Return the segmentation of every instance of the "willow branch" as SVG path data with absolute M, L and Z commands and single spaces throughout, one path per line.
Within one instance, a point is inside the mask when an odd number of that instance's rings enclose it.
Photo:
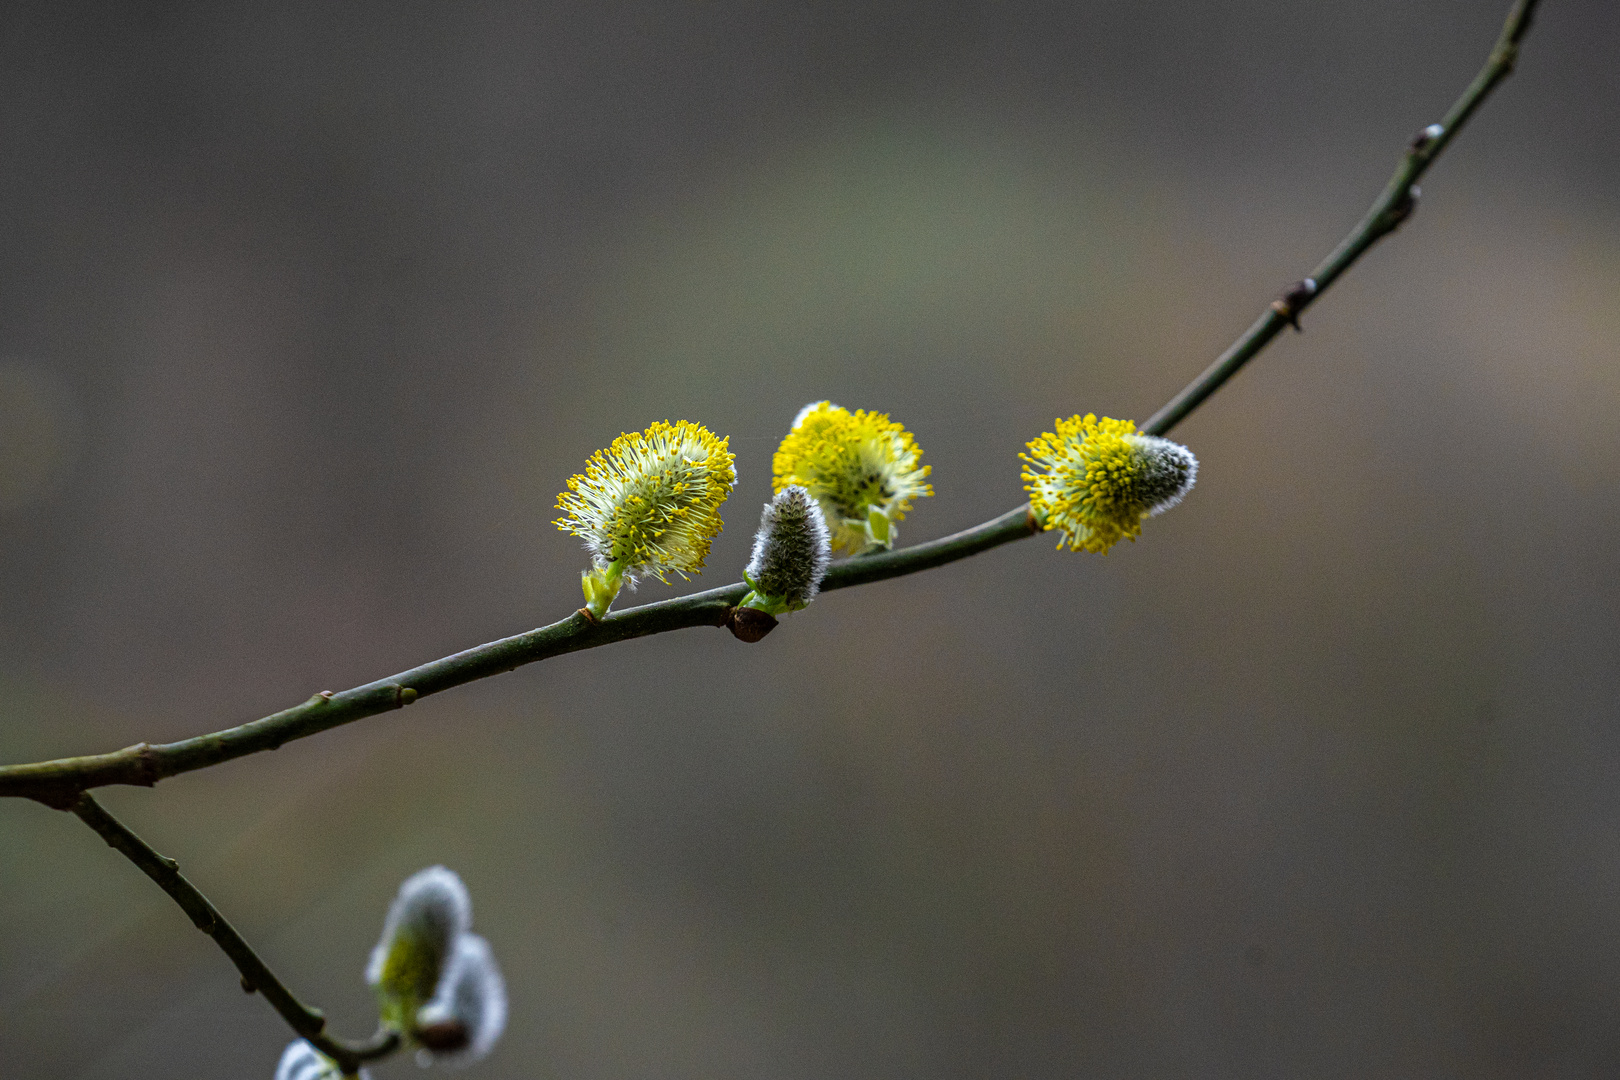
M 139 744 L 111 753 L 0 767 L 0 796 L 29 797 L 59 808 L 72 808 L 83 790 L 114 784 L 149 786 L 166 777 L 222 763 L 410 704 L 419 698 L 555 656 L 658 633 L 700 626 L 722 627 L 749 587 L 740 583 L 631 608 L 594 620 L 580 612 L 553 624 L 473 648 L 340 693 L 323 692 L 292 708 L 223 731 L 165 744 Z M 1408 146 L 1392 179 L 1357 226 L 1310 275 L 1283 295 L 1217 360 L 1142 426 L 1147 434 L 1166 434 L 1290 325 L 1372 245 L 1399 227 L 1415 208 L 1418 181 L 1498 83 L 1509 74 L 1538 0 L 1516 0 L 1486 65 L 1440 123 L 1428 127 Z M 1027 504 L 965 531 L 911 547 L 836 563 L 822 587 L 827 592 L 928 570 L 1040 532 Z
M 367 1043 L 350 1045 L 326 1035 L 323 1013 L 302 1003 L 290 992 L 210 901 L 180 872 L 176 861 L 160 854 L 100 805 L 89 792 L 82 792 L 68 808 L 172 897 L 200 931 L 212 937 L 240 971 L 244 990 L 260 992 L 295 1032 L 340 1065 L 346 1074 L 355 1072 L 361 1062 L 384 1056 L 399 1047 L 399 1035 L 393 1031 L 381 1031 Z
M 245 990 L 261 992 L 294 1031 L 339 1064 L 346 1076 L 357 1073 L 360 1063 L 387 1055 L 399 1047 L 399 1034 L 384 1030 L 363 1044 L 347 1044 L 326 1035 L 323 1014 L 297 1000 L 208 899 L 180 873 L 176 862 L 161 855 L 99 805 L 88 789 L 115 784 L 150 786 L 168 776 L 212 766 L 407 705 L 421 697 L 565 653 L 688 627 L 725 625 L 749 587 L 740 583 L 592 618 L 582 611 L 554 624 L 470 649 L 341 693 L 324 692 L 293 708 L 222 731 L 168 744 L 140 744 L 111 753 L 0 767 L 0 796 L 27 797 L 75 814 L 158 884 L 238 967 Z M 1368 249 L 1408 219 L 1416 204 L 1418 181 L 1498 83 L 1510 73 L 1538 0 L 1516 0 L 1486 65 L 1440 123 L 1427 127 L 1411 142 L 1393 177 L 1363 219 L 1311 275 L 1288 290 L 1218 359 L 1142 426 L 1147 434 L 1166 434 L 1290 325 Z M 1034 534 L 1041 528 L 1026 504 L 969 530 L 912 547 L 842 562 L 830 570 L 822 591 L 861 585 L 931 569 Z

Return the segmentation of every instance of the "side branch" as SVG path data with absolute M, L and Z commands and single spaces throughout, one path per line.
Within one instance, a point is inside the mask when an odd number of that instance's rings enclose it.
M 749 586 L 739 583 L 624 610 L 595 621 L 581 612 L 553 624 L 474 648 L 341 693 L 324 692 L 288 710 L 218 732 L 168 744 L 140 744 L 111 753 L 0 767 L 0 797 L 28 797 L 60 809 L 76 809 L 82 791 L 111 784 L 150 786 L 166 777 L 228 761 L 409 704 L 421 697 L 555 656 L 633 638 L 696 626 L 723 626 Z M 1440 123 L 1427 127 L 1411 142 L 1391 180 L 1364 218 L 1309 276 L 1290 289 L 1208 368 L 1141 426 L 1146 434 L 1165 435 L 1289 326 L 1377 241 L 1397 229 L 1412 212 L 1418 193 L 1417 182 L 1492 91 L 1511 71 L 1538 0 L 1516 0 L 1487 63 Z M 963 532 L 911 547 L 848 560 L 833 566 L 822 587 L 825 592 L 928 570 L 1040 532 L 1027 504 Z
M 1539 0 L 1516 0 L 1485 66 L 1440 122 L 1421 130 L 1410 143 L 1389 183 L 1360 222 L 1311 274 L 1287 290 L 1233 345 L 1141 427 L 1148 434 L 1163 435 L 1186 417 L 1288 326 L 1299 328 L 1298 317 L 1376 242 L 1397 229 L 1414 211 L 1419 194 L 1418 181 L 1491 92 L 1511 71 Z
M 294 1031 L 340 1065 L 346 1074 L 355 1072 L 361 1062 L 390 1054 L 399 1044 L 398 1033 L 384 1031 L 364 1045 L 350 1046 L 324 1034 L 325 1021 L 320 1011 L 302 1004 L 282 983 L 208 899 L 179 872 L 177 863 L 154 850 L 98 803 L 88 792 L 81 793 L 68 808 L 163 889 L 185 912 L 197 928 L 211 937 L 240 970 L 244 990 L 261 992 Z

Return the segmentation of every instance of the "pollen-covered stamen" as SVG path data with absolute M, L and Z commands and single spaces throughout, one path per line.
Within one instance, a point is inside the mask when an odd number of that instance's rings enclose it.
M 822 511 L 806 489 L 799 485 L 790 485 L 778 493 L 772 502 L 763 507 L 760 526 L 755 538 L 751 559 L 745 571 L 745 577 L 753 589 L 740 605 L 775 615 L 802 608 L 814 598 L 827 571 L 831 555 L 830 535 Z
M 1056 421 L 1056 433 L 1045 433 L 1028 443 L 1029 453 L 1019 455 L 1030 467 L 1022 472 L 1033 510 L 1046 529 L 1061 530 L 1060 549 L 1066 541 L 1071 549 L 1105 553 L 1118 540 L 1139 536 L 1143 519 L 1175 505 L 1196 482 L 1197 461 L 1187 448 L 1165 439 L 1136 433 L 1133 423 L 1089 415 Z
M 893 544 L 897 532 L 893 527 L 911 508 L 912 500 L 933 494 L 925 480 L 931 469 L 919 464 L 921 453 L 911 434 L 885 414 L 847 410 L 824 400 L 804 407 L 773 458 L 774 488 L 779 491 L 792 484 L 803 485 L 820 506 L 830 528 L 833 547 L 850 553 Z
M 670 571 L 684 576 L 701 570 L 712 541 L 723 527 L 718 511 L 735 482 L 734 458 L 726 442 L 701 426 L 682 421 L 674 425 L 658 421 L 642 432 L 621 435 L 608 449 L 591 455 L 584 473 L 570 478 L 556 505 L 566 514 L 555 522 L 560 529 L 582 538 L 593 560 L 584 582 L 588 610 L 596 617 L 604 613 L 624 580 L 633 585 L 639 575 L 649 574 L 667 583 Z

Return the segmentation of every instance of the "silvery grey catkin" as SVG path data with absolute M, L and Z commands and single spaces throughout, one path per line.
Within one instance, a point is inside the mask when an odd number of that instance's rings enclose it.
M 752 553 L 745 575 L 754 590 L 766 603 L 760 608 L 774 614 L 804 607 L 815 597 L 830 564 L 830 535 L 821 509 L 805 488 L 799 485 L 789 485 L 777 494 L 771 503 L 764 506 Z

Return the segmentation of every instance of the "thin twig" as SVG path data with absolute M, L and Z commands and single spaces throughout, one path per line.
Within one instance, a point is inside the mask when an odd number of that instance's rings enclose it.
M 198 929 L 212 937 L 238 968 L 244 990 L 261 992 L 294 1031 L 340 1065 L 347 1075 L 355 1072 L 362 1062 L 382 1057 L 398 1048 L 399 1033 L 383 1030 L 365 1044 L 348 1045 L 324 1034 L 325 1021 L 321 1011 L 304 1005 L 288 990 L 210 901 L 180 872 L 176 861 L 160 854 L 99 804 L 89 792 L 82 792 L 68 809 L 147 875 L 177 903 Z
M 322 693 L 297 706 L 233 728 L 168 744 L 139 744 L 111 753 L 0 767 L 0 796 L 29 797 L 59 808 L 70 807 L 81 790 L 113 784 L 149 786 L 166 777 L 215 765 L 400 707 L 421 697 L 558 655 L 676 629 L 724 625 L 730 609 L 747 593 L 747 585 L 737 584 L 615 612 L 596 622 L 579 613 L 553 624 L 473 648 L 341 693 Z M 1509 74 L 1538 0 L 1516 0 L 1487 64 L 1441 122 L 1426 129 L 1409 145 L 1394 176 L 1360 223 L 1309 276 L 1279 299 L 1214 363 L 1142 426 L 1148 434 L 1166 434 L 1290 324 L 1374 243 L 1400 226 L 1415 206 L 1416 183 L 1496 85 Z M 826 591 L 898 577 L 952 562 L 1041 531 L 1025 505 L 969 530 L 911 547 L 835 564 L 822 588 Z
M 698 626 L 722 626 L 750 587 L 741 583 L 627 609 L 593 621 L 581 611 L 548 626 L 479 646 L 338 694 L 323 692 L 290 709 L 229 729 L 168 744 L 139 744 L 111 753 L 0 768 L 0 796 L 25 796 L 59 808 L 69 808 L 82 790 L 114 784 L 149 786 L 166 777 L 215 765 L 407 705 L 419 698 L 547 658 L 633 638 Z M 959 559 L 1039 531 L 1024 507 L 960 533 L 909 548 L 835 564 L 822 587 L 824 592 L 908 574 Z

